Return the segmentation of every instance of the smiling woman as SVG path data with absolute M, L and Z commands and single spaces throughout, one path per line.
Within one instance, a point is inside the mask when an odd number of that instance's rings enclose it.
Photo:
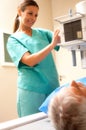
M 14 17 L 16 14 L 16 10 L 18 3 L 19 5 L 20 0 L 14 0 L 16 1 L 8 0 L 6 0 L 1 1 L 0 14 L 0 32 L 1 30 L 0 39 L 0 71 L 0 123 L 6 121 L 14 119 L 18 117 L 16 109 L 16 98 L 17 78 L 17 74 L 16 67 L 12 66 L 8 61 L 8 60 L 8 56 L 4 61 L 3 59 L 5 58 L 3 53 L 4 53 L 4 48 L 3 43 L 4 43 L 2 34 L 5 33 L 6 39 L 8 36 L 6 35 L 12 34 L 13 25 Z M 40 7 L 40 11 L 38 21 L 34 26 L 35 27 L 39 26 L 44 28 L 48 28 L 52 30 L 53 28 L 51 27 L 53 27 L 51 19 L 52 19 L 51 14 L 51 4 L 50 0 L 49 1 L 44 0 L 42 1 L 38 0 L 39 5 Z M 4 65 L 4 66 L 1 65 L 2 61 Z M 7 61 L 7 62 L 4 63 L 5 60 Z M 1 49 L 2 47 L 2 51 L 1 53 Z M 6 63 L 8 62 L 9 64 L 9 65 Z M 8 53 L 7 51 L 6 56 L 7 56 L 7 52 Z M 14 64 L 13 61 L 12 64 Z M 45 13 L 46 12 L 48 13 Z
M 55 65 L 54 59 L 52 54 L 52 50 L 60 51 L 59 50 L 60 47 L 56 44 L 60 43 L 60 39 L 59 32 L 60 32 L 57 28 L 54 33 L 50 30 L 41 28 L 35 28 L 32 27 L 35 23 L 36 22 L 39 10 L 39 7 L 36 1 L 34 0 L 22 0 L 22 1 L 18 6 L 17 11 L 17 15 L 14 22 L 13 34 L 8 38 L 7 45 L 7 49 L 11 58 L 15 65 L 18 71 L 18 82 L 17 87 L 18 85 L 17 98 L 17 106 L 18 116 L 21 117 L 33 114 L 39 112 L 39 107 L 46 98 L 55 88 L 59 87 L 59 79 L 58 72 Z

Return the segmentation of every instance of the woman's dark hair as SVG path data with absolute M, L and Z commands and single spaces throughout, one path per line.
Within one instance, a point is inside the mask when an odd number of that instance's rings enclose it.
M 38 3 L 37 5 L 36 1 L 32 0 L 22 0 L 22 3 L 21 1 L 18 7 L 23 11 L 24 11 L 27 6 L 35 6 L 39 8 Z M 17 13 L 17 15 L 14 22 L 13 32 L 16 32 L 17 28 L 18 30 L 19 24 L 19 15 Z

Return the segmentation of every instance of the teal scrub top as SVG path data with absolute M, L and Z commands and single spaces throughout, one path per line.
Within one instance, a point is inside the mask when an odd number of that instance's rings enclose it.
M 30 52 L 32 54 L 37 52 L 41 50 L 49 44 L 51 43 L 53 34 L 52 32 L 46 29 L 43 29 L 36 28 L 32 29 L 32 36 L 28 36 L 28 35 L 22 32 L 17 32 L 9 36 L 7 44 L 7 49 L 12 59 L 18 70 L 18 87 L 24 89 L 31 91 L 32 91 L 45 94 L 50 94 L 55 88 L 59 87 L 59 83 L 58 74 L 53 58 L 51 51 L 46 58 L 45 58 L 39 63 L 32 67 L 26 65 L 20 62 L 21 58 L 24 54 L 26 52 Z M 58 50 L 59 50 L 59 46 L 56 46 L 55 49 Z

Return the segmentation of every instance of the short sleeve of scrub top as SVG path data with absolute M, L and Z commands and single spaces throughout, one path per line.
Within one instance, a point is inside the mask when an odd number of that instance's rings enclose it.
M 22 45 L 21 46 L 21 42 L 20 44 L 18 40 L 17 42 L 17 40 L 10 37 L 8 40 L 7 47 L 10 57 L 11 55 L 12 60 L 17 67 L 18 67 L 19 63 L 19 62 L 21 59 L 21 58 L 24 54 L 24 53 L 28 51 L 28 49 Z

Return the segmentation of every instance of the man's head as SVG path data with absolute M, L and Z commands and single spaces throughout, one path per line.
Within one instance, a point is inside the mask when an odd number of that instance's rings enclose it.
M 81 84 L 83 83 L 72 81 L 69 87 L 63 87 L 51 100 L 49 106 L 49 116 L 51 119 L 52 123 L 53 123 L 55 128 L 57 129 L 55 130 L 86 130 L 86 89 L 85 85 Z

